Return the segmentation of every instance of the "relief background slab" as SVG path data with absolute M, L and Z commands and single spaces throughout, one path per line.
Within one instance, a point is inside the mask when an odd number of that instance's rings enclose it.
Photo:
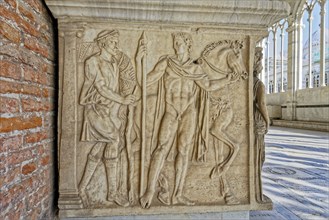
M 94 143 L 80 141 L 84 107 L 78 104 L 80 93 L 84 79 L 84 61 L 97 50 L 94 40 L 99 32 L 106 29 L 116 29 L 120 32 L 119 47 L 133 62 L 141 34 L 145 31 L 147 38 L 147 55 L 146 72 L 150 72 L 162 55 L 174 54 L 172 33 L 182 31 L 191 34 L 193 42 L 191 57 L 196 60 L 207 45 L 214 42 L 229 40 L 234 41 L 238 40 L 243 42 L 242 57 L 248 74 L 250 70 L 252 61 L 250 45 L 254 46 L 256 37 L 248 35 L 241 31 L 237 32 L 218 28 L 200 29 L 183 26 L 155 26 L 149 25 L 146 30 L 142 24 L 126 25 L 120 22 L 113 21 L 104 23 L 100 22 L 94 23 L 61 23 L 60 27 L 64 32 L 64 43 L 66 34 L 72 32 L 70 26 L 76 28 L 72 35 L 76 42 L 75 50 L 76 56 L 76 63 L 67 64 L 76 71 L 75 85 L 72 89 L 63 88 L 64 96 L 69 97 L 76 102 L 74 118 L 77 118 L 71 128 L 62 126 L 61 134 L 74 127 L 76 131 L 74 136 L 65 137 L 75 143 L 75 152 L 70 165 L 60 162 L 60 168 L 63 182 L 72 177 L 70 173 L 75 174 L 75 186 L 70 186 L 74 192 L 68 197 L 69 192 L 65 187 L 60 189 L 61 198 L 60 203 L 62 216 L 73 216 L 114 215 L 143 213 L 148 214 L 167 213 L 170 209 L 170 213 L 191 212 L 205 212 L 229 210 L 248 210 L 254 208 L 259 208 L 263 206 L 253 202 L 252 194 L 253 190 L 249 183 L 254 176 L 249 168 L 253 166 L 250 153 L 251 134 L 252 130 L 250 127 L 252 118 L 250 108 L 252 99 L 250 89 L 250 77 L 244 80 L 240 80 L 215 92 L 210 92 L 211 96 L 223 98 L 230 101 L 234 114 L 233 120 L 226 130 L 240 145 L 240 150 L 226 174 L 226 179 L 239 204 L 227 205 L 224 199 L 220 194 L 219 178 L 210 179 L 210 173 L 215 163 L 214 138 L 210 135 L 209 141 L 210 145 L 207 154 L 207 162 L 201 163 L 189 162 L 184 193 L 192 200 L 196 201 L 195 206 L 185 206 L 181 205 L 171 206 L 166 206 L 158 201 L 156 192 L 150 209 L 142 209 L 139 204 L 140 160 L 140 145 L 134 146 L 135 169 L 134 174 L 135 193 L 137 198 L 136 202 L 125 209 L 116 205 L 107 206 L 102 203 L 106 200 L 106 173 L 103 163 L 99 164 L 87 188 L 89 198 L 91 205 L 88 209 L 84 209 L 78 195 L 78 184 L 83 174 L 88 155 Z M 162 171 L 168 180 L 171 195 L 174 183 L 174 159 L 166 161 Z M 151 100 L 156 94 L 156 89 L 150 87 L 147 91 L 148 96 L 147 117 L 151 117 L 155 107 Z M 123 194 L 127 195 L 127 185 L 124 181 L 119 187 Z M 62 144 L 60 148 L 60 154 L 68 154 L 68 147 Z M 120 170 L 126 176 L 127 162 L 123 161 Z M 65 116 L 68 106 L 61 106 Z M 86 48 L 87 44 L 87 50 L 84 56 L 82 48 Z M 67 62 L 67 55 L 63 54 L 65 58 L 63 62 Z M 214 112 L 214 106 L 210 107 L 210 112 Z M 227 147 L 224 146 L 224 153 L 227 154 Z M 65 84 L 62 75 L 61 80 Z M 150 133 L 146 133 L 147 138 Z M 269 208 L 265 204 L 264 208 Z

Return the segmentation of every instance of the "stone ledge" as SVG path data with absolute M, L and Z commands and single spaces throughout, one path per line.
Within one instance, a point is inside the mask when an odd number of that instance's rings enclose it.
M 319 131 L 324 131 L 328 132 L 329 130 L 329 122 L 323 122 L 305 121 L 297 121 L 279 120 L 272 120 L 272 125 L 276 126 L 294 128 L 303 129 Z
M 179 1 L 169 0 L 154 0 L 150 1 L 132 0 L 66 0 L 46 0 L 47 5 L 56 18 L 75 17 L 91 17 L 93 18 L 120 19 L 131 21 L 143 21 L 169 23 L 205 24 L 244 27 L 258 27 L 265 28 L 279 20 L 289 15 L 290 11 L 290 5 L 284 1 L 271 1 L 267 0 L 261 1 L 249 1 L 239 0 L 227 2 L 210 0 L 205 1 L 199 0 L 189 1 L 183 0 Z
M 71 220 L 69 219 L 76 220 L 162 220 L 166 219 L 171 220 L 184 219 L 197 220 L 201 219 L 208 220 L 230 220 L 234 219 L 245 220 L 249 220 L 249 211 L 238 211 L 234 212 L 211 213 L 185 214 L 175 214 L 157 215 L 153 215 L 145 216 L 147 215 L 133 216 L 123 216 L 101 217 L 95 217 L 90 218 L 86 217 L 80 218 L 60 218 L 63 220 Z

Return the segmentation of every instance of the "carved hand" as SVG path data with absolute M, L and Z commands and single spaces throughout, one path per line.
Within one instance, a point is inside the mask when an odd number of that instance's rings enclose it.
M 229 83 L 234 83 L 238 81 L 239 79 L 239 77 L 237 73 L 233 72 L 231 74 L 230 72 L 227 76 L 227 80 L 228 78 Z
M 123 103 L 125 105 L 129 105 L 134 104 L 136 99 L 135 95 L 128 95 L 124 98 Z

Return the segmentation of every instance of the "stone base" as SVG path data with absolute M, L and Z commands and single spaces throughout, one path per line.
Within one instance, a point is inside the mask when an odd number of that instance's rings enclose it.
M 273 120 L 273 126 L 287 127 L 291 128 L 304 129 L 311 130 L 328 132 L 329 130 L 329 122 L 323 122 L 305 121 L 298 121 L 280 120 Z
M 208 220 L 230 220 L 234 219 L 245 220 L 249 220 L 249 211 L 237 211 L 235 212 L 211 213 L 186 214 L 166 215 L 152 215 L 144 216 L 146 215 L 136 216 L 115 216 L 109 217 L 103 218 L 105 217 L 93 218 L 74 218 L 74 220 L 98 220 L 96 219 L 103 220 L 158 220 L 169 219 L 167 220 L 174 219 L 182 219 L 197 220 L 201 219 Z M 72 218 L 60 218 L 64 220 L 66 219 L 68 220 Z
M 228 205 L 220 206 L 193 206 L 193 210 L 188 206 L 166 207 L 152 207 L 152 209 L 144 209 L 135 207 L 131 207 L 111 209 L 81 209 L 59 210 L 59 218 L 62 219 L 69 219 L 69 218 L 85 220 L 97 219 L 98 218 L 104 220 L 104 219 L 109 220 L 128 220 L 135 219 L 133 220 L 156 219 L 216 219 L 221 219 L 225 220 L 232 219 L 249 219 L 249 210 L 273 210 L 273 205 L 271 201 L 267 203 L 256 203 L 253 205 L 247 205 L 232 206 Z M 165 215 L 162 213 L 172 213 L 169 215 Z

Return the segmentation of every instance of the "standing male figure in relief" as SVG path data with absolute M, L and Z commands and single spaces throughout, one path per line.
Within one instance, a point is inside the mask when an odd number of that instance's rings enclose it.
M 102 158 L 105 166 L 107 181 L 107 201 L 111 204 L 115 203 L 121 206 L 129 206 L 128 200 L 117 191 L 117 172 L 119 155 L 124 141 L 120 133 L 123 123 L 119 116 L 120 112 L 120 108 L 124 105 L 133 105 L 135 101 L 135 96 L 131 94 L 129 95 L 123 95 L 120 91 L 120 74 L 119 61 L 115 58 L 118 54 L 122 55 L 123 53 L 119 51 L 117 46 L 119 38 L 119 32 L 116 30 L 104 30 L 99 33 L 95 40 L 100 50 L 100 52 L 92 56 L 85 61 L 85 78 L 80 97 L 80 104 L 84 106 L 84 118 L 81 139 L 81 141 L 96 142 L 89 153 L 83 176 L 79 185 L 79 193 L 85 207 L 88 206 L 88 199 L 86 193 L 86 188 Z
M 171 55 L 163 56 L 147 76 L 147 86 L 160 81 L 163 95 L 160 101 L 163 114 L 160 121 L 160 127 L 157 136 L 158 139 L 156 148 L 152 155 L 148 176 L 146 191 L 140 200 L 141 204 L 143 208 L 149 208 L 152 202 L 156 187 L 157 180 L 164 165 L 165 160 L 176 138 L 177 142 L 177 154 L 175 160 L 175 183 L 171 203 L 178 204 L 192 205 L 195 203 L 183 195 L 183 189 L 185 182 L 189 160 L 189 153 L 193 146 L 193 142 L 197 139 L 196 134 L 198 123 L 198 118 L 199 108 L 197 107 L 199 102 L 201 89 L 209 91 L 217 90 L 230 82 L 232 76 L 230 74 L 225 79 L 210 81 L 199 65 L 195 64 L 190 56 L 192 45 L 192 38 L 188 33 L 173 33 L 173 46 L 175 51 L 175 55 Z M 140 42 L 137 54 L 137 73 L 142 71 L 140 69 L 140 61 L 146 52 L 146 45 Z M 202 125 L 206 128 L 206 123 Z M 170 205 L 170 200 L 166 202 Z

